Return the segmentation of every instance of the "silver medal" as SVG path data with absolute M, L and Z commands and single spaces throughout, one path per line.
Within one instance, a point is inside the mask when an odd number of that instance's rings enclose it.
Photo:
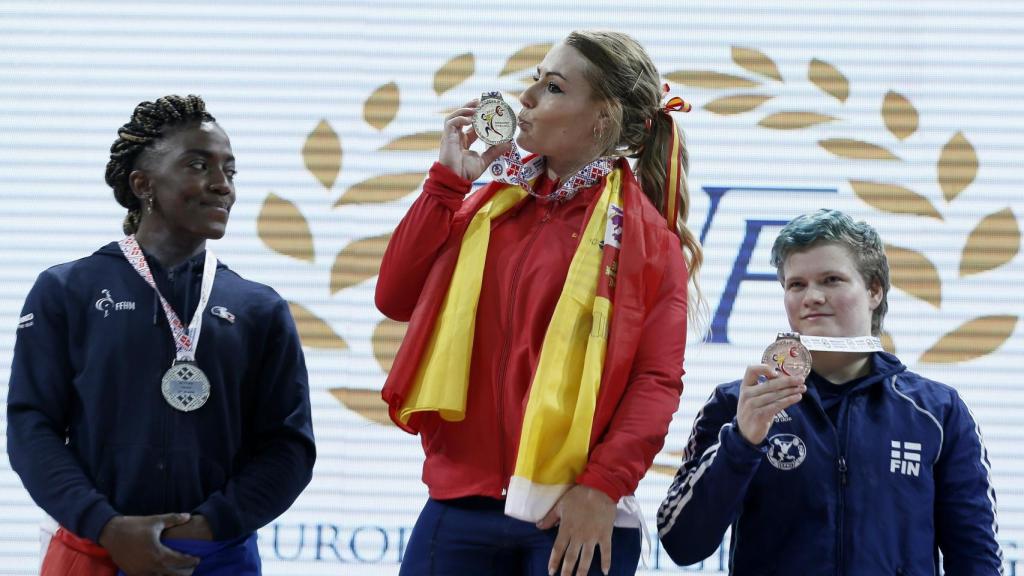
M 175 362 L 162 378 L 161 390 L 166 402 L 175 409 L 184 412 L 191 412 L 203 406 L 209 400 L 211 388 L 210 381 L 195 362 L 195 355 L 201 333 L 203 315 L 211 295 L 218 262 L 211 249 L 206 251 L 199 301 L 190 323 L 186 330 L 177 314 L 158 289 L 144 254 L 134 235 L 129 235 L 117 243 L 131 266 L 156 293 L 163 308 L 176 348 Z M 215 306 L 211 312 L 232 322 L 235 316 L 222 306 Z
M 511 141 L 516 131 L 516 117 L 510 105 L 504 101 L 499 92 L 489 92 L 482 95 L 479 106 L 474 114 L 472 121 L 474 130 L 480 139 L 492 146 Z
M 201 369 L 193 362 L 175 362 L 173 366 L 163 375 L 161 389 L 167 403 L 172 407 L 183 412 L 191 412 L 203 406 L 209 400 L 211 387 L 208 379 Z

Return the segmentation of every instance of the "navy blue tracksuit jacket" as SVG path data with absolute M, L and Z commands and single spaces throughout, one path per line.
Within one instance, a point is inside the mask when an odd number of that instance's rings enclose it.
M 209 402 L 193 412 L 183 413 L 166 404 L 161 392 L 161 378 L 176 356 L 169 326 L 155 293 L 129 264 L 114 242 L 88 257 L 53 267 L 41 273 L 26 300 L 18 328 L 8 398 L 8 451 L 11 463 L 36 503 L 71 532 L 94 541 L 112 516 L 189 512 L 205 515 L 217 540 L 234 539 L 257 530 L 287 509 L 310 480 L 315 456 L 306 369 L 300 342 L 286 302 L 269 287 L 246 280 L 220 263 L 203 321 L 196 360 L 211 382 Z M 147 258 L 159 288 L 186 325 L 198 303 L 205 252 L 168 271 L 153 258 Z
M 931 576 L 939 573 L 938 553 L 941 549 L 946 576 L 1001 575 L 1002 554 L 997 542 L 996 504 L 987 454 L 977 423 L 954 389 L 911 372 L 892 354 L 874 353 L 872 375 L 852 385 L 835 412 L 836 425 L 823 408 L 814 373 L 808 380 L 808 391 L 802 401 L 779 414 L 761 446 L 750 445 L 739 433 L 735 422 L 740 382 L 720 385 L 698 415 L 679 470 L 658 514 L 659 533 L 664 549 L 677 564 L 693 564 L 712 554 L 731 525 L 730 573 L 739 576 L 758 575 Z

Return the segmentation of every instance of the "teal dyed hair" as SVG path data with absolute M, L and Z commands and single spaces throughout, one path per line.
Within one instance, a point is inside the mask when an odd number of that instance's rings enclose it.
M 850 255 L 867 287 L 881 286 L 882 296 L 879 306 L 873 311 L 871 331 L 873 335 L 878 335 L 888 307 L 887 296 L 890 286 L 889 267 L 881 238 L 873 227 L 864 222 L 855 222 L 846 214 L 838 210 L 822 209 L 816 212 L 798 216 L 788 223 L 780 232 L 774 243 L 771 254 L 771 263 L 776 269 L 780 282 L 784 281 L 784 266 L 789 256 L 796 252 L 801 252 L 822 244 L 832 244 L 844 247 Z

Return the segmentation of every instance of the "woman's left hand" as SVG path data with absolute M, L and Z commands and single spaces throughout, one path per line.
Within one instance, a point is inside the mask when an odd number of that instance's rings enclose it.
M 616 514 L 616 503 L 601 491 L 582 485 L 575 485 L 559 500 L 548 514 L 536 525 L 543 531 L 559 524 L 558 532 L 548 564 L 548 573 L 554 576 L 561 566 L 560 576 L 572 576 L 578 560 L 578 568 L 574 573 L 581 576 L 588 574 L 593 559 L 595 548 L 599 546 L 602 572 L 608 574 L 611 567 L 611 545 L 613 526 Z

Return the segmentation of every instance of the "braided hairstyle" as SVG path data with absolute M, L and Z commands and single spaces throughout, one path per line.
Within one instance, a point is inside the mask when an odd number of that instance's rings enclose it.
M 667 160 L 672 140 L 671 131 L 676 130 L 679 136 L 680 200 L 676 227 L 687 262 L 690 279 L 694 284 L 695 292 L 692 296 L 696 307 L 689 308 L 692 319 L 699 319 L 706 307 L 697 280 L 697 274 L 703 260 L 703 252 L 698 240 L 686 225 L 690 204 L 687 182 L 688 158 L 684 136 L 667 113 L 661 111 L 661 77 L 650 57 L 638 42 L 626 34 L 607 31 L 575 31 L 566 36 L 565 43 L 579 51 L 587 62 L 584 72 L 597 100 L 606 107 L 609 119 L 608 127 L 598 137 L 603 156 L 626 156 L 636 159 L 636 172 L 643 192 L 659 210 L 664 206 L 664 184 L 668 176 Z
M 131 188 L 129 176 L 136 167 L 140 156 L 144 151 L 152 148 L 153 144 L 169 134 L 173 128 L 196 122 L 215 122 L 215 118 L 207 112 L 205 103 L 200 96 L 192 95 L 186 96 L 168 95 L 153 102 L 143 101 L 135 108 L 130 121 L 118 129 L 118 137 L 110 147 L 110 159 L 106 167 L 105 178 L 119 204 L 128 209 L 123 225 L 124 234 L 134 234 L 138 229 L 142 215 L 142 204 Z

